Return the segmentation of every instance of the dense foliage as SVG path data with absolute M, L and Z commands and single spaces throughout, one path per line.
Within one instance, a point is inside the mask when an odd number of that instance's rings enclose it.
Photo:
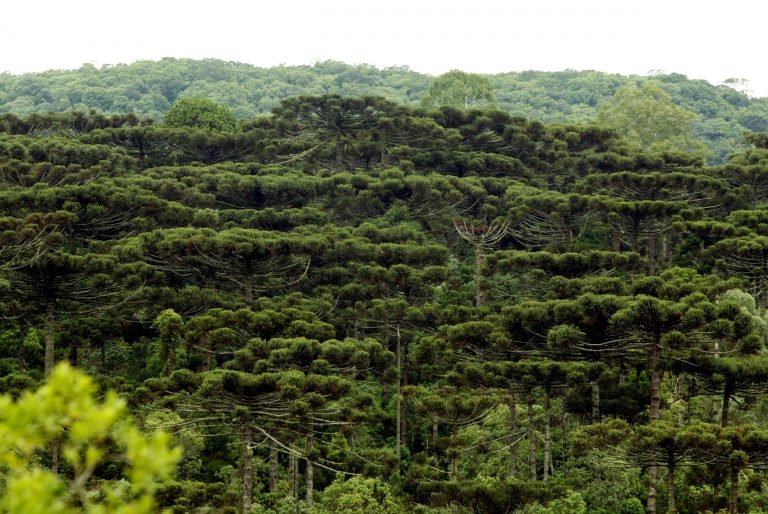
M 179 512 L 454 512 L 503 513 L 766 512 L 768 340 L 768 139 L 756 132 L 725 165 L 709 166 L 695 149 L 634 143 L 606 126 L 541 123 L 495 110 L 411 107 L 373 96 L 322 95 L 286 98 L 266 117 L 240 121 L 237 130 L 226 130 L 227 110 L 209 101 L 182 105 L 180 122 L 156 124 L 133 114 L 63 113 L 0 116 L 0 445 L 14 450 L 0 455 L 0 512 L 15 511 L 8 496 L 39 476 L 63 512 L 133 500 Z M 128 457 L 133 445 L 156 445 L 157 465 Z M 159 428 L 171 433 L 180 458 L 160 436 L 139 436 Z M 95 384 L 56 362 L 64 360 L 93 377 Z M 217 127 L 200 121 L 197 112 L 219 115 Z M 178 456 L 175 479 L 164 475 Z M 126 409 L 134 421 L 115 423 Z M 21 426 L 24 415 L 40 425 Z M 85 70 L 97 78 L 109 70 Z
M 159 120 L 178 98 L 207 97 L 229 107 L 239 119 L 249 119 L 256 115 L 268 113 L 286 98 L 303 94 L 322 95 L 332 93 L 348 96 L 374 95 L 396 102 L 415 105 L 429 97 L 429 91 L 435 89 L 434 78 L 402 67 L 380 69 L 367 65 L 349 65 L 334 61 L 320 62 L 310 66 L 286 66 L 259 68 L 247 64 L 214 60 L 166 59 L 157 62 L 143 61 L 128 65 L 122 64 L 101 66 L 83 65 L 79 70 L 53 70 L 40 73 L 20 75 L 0 74 L 0 112 L 26 114 L 91 109 L 108 114 L 130 112 Z M 768 99 L 754 99 L 730 86 L 737 82 L 716 86 L 675 73 L 650 76 L 624 76 L 591 71 L 540 72 L 526 71 L 482 77 L 481 81 L 490 81 L 496 93 L 481 89 L 477 101 L 495 97 L 497 107 L 515 116 L 523 116 L 546 123 L 594 121 L 602 104 L 625 86 L 641 87 L 649 81 L 656 81 L 676 105 L 693 113 L 694 138 L 704 142 L 711 151 L 713 162 L 723 163 L 731 153 L 739 150 L 743 131 L 768 131 Z M 457 79 L 451 72 L 442 77 L 444 83 Z M 466 83 L 468 78 L 466 73 L 458 77 Z M 476 82 L 478 76 L 468 76 Z

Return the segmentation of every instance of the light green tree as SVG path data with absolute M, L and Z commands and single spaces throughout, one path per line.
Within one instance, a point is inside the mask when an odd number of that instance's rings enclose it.
M 88 376 L 63 363 L 57 366 L 45 384 L 35 391 L 28 391 L 15 401 L 10 395 L 0 396 L 0 476 L 6 484 L 0 495 L 0 513 L 51 514 L 147 514 L 158 511 L 153 497 L 158 483 L 171 474 L 181 454 L 180 448 L 169 449 L 168 436 L 161 432 L 143 435 L 127 414 L 125 402 L 110 391 L 101 402 L 96 399 L 97 387 Z M 60 440 L 63 458 L 72 469 L 71 479 L 47 470 L 39 458 L 54 439 Z M 99 464 L 116 460 L 125 463 L 124 479 L 116 481 L 92 480 Z M 115 448 L 119 449 L 119 455 L 114 455 Z
M 489 79 L 481 75 L 468 73 L 458 70 L 451 70 L 435 79 L 430 86 L 427 95 L 422 98 L 422 105 L 429 107 L 440 107 L 447 106 L 466 109 L 471 108 L 485 108 L 495 106 L 496 100 L 493 86 Z
M 168 127 L 177 128 L 197 128 L 219 132 L 234 132 L 238 130 L 237 120 L 231 110 L 227 107 L 205 97 L 187 97 L 179 100 L 172 105 L 164 117 L 163 124 Z
M 673 103 L 671 96 L 654 81 L 647 81 L 640 87 L 632 85 L 620 88 L 609 100 L 602 104 L 598 112 L 598 123 L 611 127 L 644 150 L 665 151 L 684 151 L 697 153 L 703 156 L 708 152 L 704 144 L 692 137 L 692 124 L 698 119 L 696 114 Z

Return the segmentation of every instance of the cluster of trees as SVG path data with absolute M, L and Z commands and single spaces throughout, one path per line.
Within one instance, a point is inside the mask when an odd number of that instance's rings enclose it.
M 768 357 L 765 346 L 768 335 L 768 138 L 756 132 L 725 165 L 711 166 L 672 136 L 670 144 L 637 144 L 605 125 L 547 125 L 495 110 L 403 106 L 381 98 L 327 95 L 286 98 L 268 116 L 233 124 L 233 113 L 208 99 L 180 100 L 160 125 L 134 115 L 81 114 L 0 115 L 0 446 L 25 458 L 2 457 L 1 482 L 14 490 L 39 477 L 62 512 L 132 501 L 147 511 L 155 504 L 176 512 L 606 512 L 765 512 L 768 506 L 764 467 L 768 461 Z M 39 418 L 37 433 L 3 417 L 6 411 Z M 71 391 L 73 407 L 55 405 L 50 387 Z M 94 376 L 93 384 L 55 363 L 64 360 Z M 171 434 L 179 454 L 159 435 L 137 436 L 160 428 Z M 143 459 L 149 451 L 162 457 L 154 469 Z M 95 404 L 94 390 L 118 392 Z M 167 479 L 168 468 L 178 459 L 176 479 Z M 29 392 L 49 376 L 49 389 Z M 136 422 L 114 423 L 128 411 Z
M 247 64 L 210 59 L 200 60 L 166 58 L 156 62 L 151 61 L 95 67 L 87 64 L 76 70 L 52 70 L 40 73 L 19 75 L 0 74 L 0 111 L 25 115 L 50 111 L 91 110 L 111 114 L 130 112 L 159 120 L 179 98 L 205 96 L 229 107 L 238 119 L 250 119 L 256 115 L 269 113 L 287 98 L 304 94 L 318 95 L 335 94 L 346 96 L 374 95 L 403 104 L 417 105 L 429 98 L 438 99 L 437 106 L 457 98 L 436 92 L 433 78 L 404 67 L 377 68 L 367 65 L 350 65 L 333 61 L 320 62 L 313 65 L 258 68 Z M 569 71 L 559 72 L 517 72 L 478 77 L 491 85 L 490 95 L 484 85 L 476 89 L 477 97 L 462 106 L 479 108 L 491 100 L 501 109 L 515 116 L 522 116 L 548 123 L 594 122 L 602 104 L 622 89 L 642 89 L 647 82 L 656 82 L 676 106 L 691 112 L 695 140 L 706 144 L 711 153 L 712 162 L 723 163 L 731 153 L 740 150 L 743 131 L 768 131 L 768 100 L 753 98 L 741 92 L 740 81 L 735 79 L 718 86 L 673 73 L 648 76 L 624 76 L 593 71 Z M 458 72 L 449 72 L 445 78 L 455 80 Z M 457 76 L 467 84 L 466 74 Z

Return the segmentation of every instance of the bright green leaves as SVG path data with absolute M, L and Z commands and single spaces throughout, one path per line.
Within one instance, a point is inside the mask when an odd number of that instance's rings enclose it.
M 633 143 L 646 150 L 650 149 L 660 151 L 670 150 L 683 151 L 693 151 L 704 154 L 708 153 L 702 143 L 692 138 L 692 123 L 698 118 L 694 113 L 673 103 L 672 98 L 655 82 L 646 82 L 641 88 L 626 86 L 618 90 L 612 98 L 602 105 L 598 115 L 599 122 L 615 129 Z
M 207 98 L 201 97 L 182 98 L 174 103 L 165 115 L 163 122 L 165 126 L 175 128 L 195 128 L 219 132 L 234 132 L 238 130 L 237 120 L 232 112 L 226 107 Z
M 429 107 L 440 107 L 447 106 L 462 109 L 491 107 L 495 105 L 496 99 L 492 83 L 486 77 L 476 74 L 466 73 L 459 70 L 452 70 L 433 80 L 427 95 L 422 98 L 422 105 Z
M 55 368 L 47 383 L 35 391 L 25 392 L 16 402 L 7 396 L 0 397 L 0 461 L 7 470 L 7 487 L 0 499 L 0 512 L 15 513 L 50 513 L 73 514 L 77 512 L 98 513 L 156 513 L 153 497 L 157 482 L 166 478 L 171 474 L 180 455 L 180 449 L 170 449 L 168 437 L 161 432 L 143 435 L 127 415 L 125 403 L 113 393 L 108 393 L 102 401 L 96 400 L 97 388 L 90 378 L 64 364 Z M 38 453 L 55 440 L 61 444 L 61 454 L 72 469 L 73 476 L 70 482 L 46 470 L 39 461 Z M 125 481 L 101 481 L 96 487 L 90 480 L 99 464 L 116 459 L 125 461 Z M 110 454 L 119 448 L 119 456 Z

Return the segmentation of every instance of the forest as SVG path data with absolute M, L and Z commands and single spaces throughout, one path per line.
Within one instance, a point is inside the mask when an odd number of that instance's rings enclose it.
M 176 100 L 186 97 L 203 96 L 228 106 L 239 119 L 249 119 L 260 114 L 268 114 L 286 98 L 302 95 L 339 94 L 343 96 L 379 96 L 394 102 L 417 106 L 427 93 L 433 78 L 403 66 L 381 69 L 365 64 L 351 65 L 336 61 L 319 62 L 312 65 L 259 68 L 248 64 L 211 59 L 201 60 L 166 58 L 159 61 L 140 61 L 135 63 L 97 66 L 85 64 L 78 70 L 56 70 L 24 75 L 0 74 L 0 111 L 21 115 L 72 110 L 88 111 L 93 109 L 105 114 L 133 113 L 159 120 Z M 641 85 L 655 80 L 677 105 L 689 110 L 694 116 L 694 136 L 708 145 L 711 163 L 724 164 L 730 154 L 742 149 L 743 130 L 768 131 L 768 98 L 752 98 L 743 92 L 743 80 L 734 77 L 717 86 L 676 73 L 655 72 L 649 76 L 625 76 L 594 71 L 569 71 L 559 72 L 524 71 L 485 76 L 495 88 L 495 106 L 514 116 L 521 116 L 547 123 L 595 122 L 600 105 L 623 87 Z
M 507 101 L 492 80 L 455 73 L 424 88 L 420 105 L 373 96 L 299 95 L 276 101 L 269 115 L 245 116 L 222 103 L 196 95 L 174 100 L 159 122 L 133 112 L 0 113 L 0 512 L 19 513 L 358 513 L 768 513 L 768 352 L 768 135 L 758 130 L 740 135 L 739 150 L 713 164 L 695 138 L 696 121 L 656 82 L 616 91 L 595 123 L 546 123 L 497 109 Z M 477 95 L 455 107 L 446 100 L 456 80 L 475 81 Z M 637 111 L 661 115 L 650 140 L 641 127 L 627 132 Z M 743 102 L 745 110 L 760 103 L 730 90 L 718 90 Z M 16 85 L 43 75 L 3 78 Z M 390 70 L 405 81 L 411 72 Z

